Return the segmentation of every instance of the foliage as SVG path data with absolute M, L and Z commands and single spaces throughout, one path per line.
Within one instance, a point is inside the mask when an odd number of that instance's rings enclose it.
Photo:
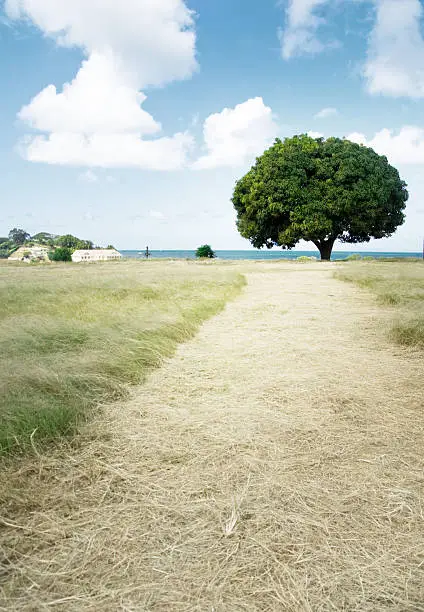
M 386 158 L 375 153 L 372 149 L 339 138 L 313 139 L 305 134 L 282 140 L 277 139 L 274 145 L 263 154 L 247 174 L 237 182 L 232 200 L 237 213 L 237 227 L 242 236 L 249 239 L 255 248 L 280 246 L 284 249 L 292 249 L 301 239 L 313 242 L 319 250 L 322 259 L 330 259 L 333 246 L 336 240 L 346 243 L 366 242 L 373 238 L 389 237 L 404 220 L 404 211 L 408 195 L 405 182 L 401 180 L 397 170 L 389 165 Z
M 195 254 L 197 258 L 209 258 L 211 259 L 216 257 L 215 253 L 212 249 L 210 245 L 206 244 L 197 248 L 196 253 L 197 254 Z
M 55 244 L 60 247 L 65 247 L 71 249 L 73 251 L 81 249 L 93 249 L 93 242 L 88 240 L 83 240 L 76 237 L 70 234 L 66 235 L 60 236 L 55 240 Z
M 223 267 L 205 268 L 194 263 L 176 269 L 165 263 L 141 266 L 134 262 L 82 267 L 62 265 L 40 267 L 35 275 L 29 267 L 14 268 L 3 264 L 0 289 L 0 351 L 4 358 L 0 371 L 0 422 L 0 454 L 31 447 L 31 433 L 36 443 L 40 440 L 55 440 L 58 436 L 73 433 L 78 422 L 90 414 L 90 410 L 100 402 L 112 401 L 127 394 L 129 384 L 141 382 L 150 370 L 161 364 L 163 358 L 172 354 L 178 343 L 191 337 L 202 321 L 221 310 L 228 299 L 236 295 L 245 282 L 242 276 Z
M 360 254 L 354 253 L 352 254 L 351 254 L 344 259 L 347 261 L 358 261 L 362 259 L 362 257 Z
M 9 240 L 15 244 L 20 246 L 26 243 L 30 236 L 25 230 L 16 228 L 13 228 L 9 233 Z
M 6 259 L 9 257 L 14 246 L 12 242 L 7 238 L 0 238 L 0 259 Z
M 113 245 L 109 245 L 105 248 L 108 250 L 115 250 L 115 247 Z
M 72 249 L 65 247 L 58 247 L 48 253 L 49 261 L 64 262 L 68 262 L 72 261 Z
M 312 256 L 300 256 L 295 260 L 298 262 L 304 263 L 309 262 L 316 261 L 316 257 Z
M 54 235 L 47 232 L 40 232 L 30 237 L 32 238 L 31 239 L 34 243 L 53 247 L 55 243 L 55 239 L 59 238 L 58 237 Z
M 402 260 L 386 262 L 377 259 L 370 263 L 360 263 L 354 266 L 346 266 L 336 273 L 336 278 L 346 281 L 353 282 L 365 289 L 371 290 L 377 297 L 378 303 L 382 306 L 392 308 L 392 314 L 389 318 L 386 329 L 389 337 L 398 344 L 424 349 L 424 263 L 418 260 L 414 261 Z

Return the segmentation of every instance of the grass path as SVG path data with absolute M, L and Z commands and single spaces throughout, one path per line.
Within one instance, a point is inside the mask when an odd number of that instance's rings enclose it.
M 15 610 L 247 611 L 393 610 L 408 611 L 424 610 L 424 513 L 422 505 L 424 487 L 423 362 L 419 357 L 386 343 L 377 326 L 383 312 L 365 291 L 333 279 L 332 264 L 249 264 L 246 290 L 220 314 L 206 323 L 194 339 L 179 347 L 177 354 L 151 376 L 127 404 L 109 406 L 101 423 L 94 423 L 82 449 L 69 448 L 66 457 L 41 457 L 20 470 L 28 480 L 28 499 L 12 495 L 3 531 L 5 569 L 0 594 L 0 609 Z M 13 490 L 13 475 L 3 475 Z

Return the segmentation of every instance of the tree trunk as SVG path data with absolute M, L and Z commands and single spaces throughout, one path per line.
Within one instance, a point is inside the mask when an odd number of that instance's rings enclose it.
M 319 251 L 321 256 L 321 260 L 324 261 L 330 261 L 333 247 L 335 240 L 333 239 L 329 239 L 327 240 L 318 241 L 315 243 Z

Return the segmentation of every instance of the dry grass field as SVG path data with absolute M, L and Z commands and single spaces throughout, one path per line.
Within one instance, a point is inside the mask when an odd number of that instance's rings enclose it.
M 227 299 L 237 294 L 244 281 L 241 277 L 222 266 L 210 266 L 199 264 L 148 262 L 122 262 L 91 265 L 60 264 L 32 266 L 25 264 L 16 265 L 2 261 L 0 267 L 0 349 L 2 360 L 0 375 L 0 415 L 2 426 L 0 430 L 0 455 L 27 450 L 30 444 L 55 440 L 61 435 L 72 434 L 76 426 L 98 404 L 124 397 L 128 392 L 129 385 L 141 382 L 149 372 L 174 351 L 177 343 L 191 337 L 202 321 L 222 309 Z
M 205 266 L 208 275 L 215 267 L 224 275 L 245 274 L 248 286 L 221 312 L 204 323 L 195 337 L 183 344 L 127 398 L 105 405 L 75 438 L 45 452 L 36 442 L 28 455 L 5 464 L 0 476 L 2 568 L 0 579 L 0 609 L 23 612 L 38 610 L 89 611 L 310 611 L 424 611 L 424 489 L 423 358 L 419 348 L 394 344 L 384 330 L 396 314 L 397 305 L 380 305 L 370 290 L 334 278 L 334 271 L 349 276 L 358 270 L 379 274 L 377 264 L 279 263 L 241 263 Z M 168 275 L 166 263 L 154 269 Z M 190 264 L 181 263 L 181 270 L 195 270 Z
M 356 262 L 344 267 L 341 271 L 336 274 L 336 278 L 354 283 L 363 288 L 370 289 L 376 296 L 378 303 L 385 307 L 392 307 L 393 311 L 387 331 L 391 339 L 400 345 L 424 349 L 424 261 L 412 261 L 382 262 L 376 261 L 371 264 Z

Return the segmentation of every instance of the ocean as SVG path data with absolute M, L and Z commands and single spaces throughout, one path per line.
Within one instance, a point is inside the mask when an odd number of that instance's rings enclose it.
M 268 250 L 215 250 L 218 259 L 227 260 L 276 260 L 281 259 L 290 260 L 294 260 L 301 256 L 316 256 L 319 260 L 319 253 L 316 251 L 296 251 Z M 350 251 L 334 251 L 332 254 L 332 260 L 341 260 L 353 254 L 359 254 L 363 257 L 372 257 L 376 259 L 385 258 L 422 258 L 422 253 L 416 252 L 408 252 Z M 162 258 L 177 259 L 195 259 L 195 250 L 151 250 L 150 253 L 151 258 L 156 259 Z M 123 256 L 129 258 L 145 259 L 145 249 L 138 250 L 120 250 Z

